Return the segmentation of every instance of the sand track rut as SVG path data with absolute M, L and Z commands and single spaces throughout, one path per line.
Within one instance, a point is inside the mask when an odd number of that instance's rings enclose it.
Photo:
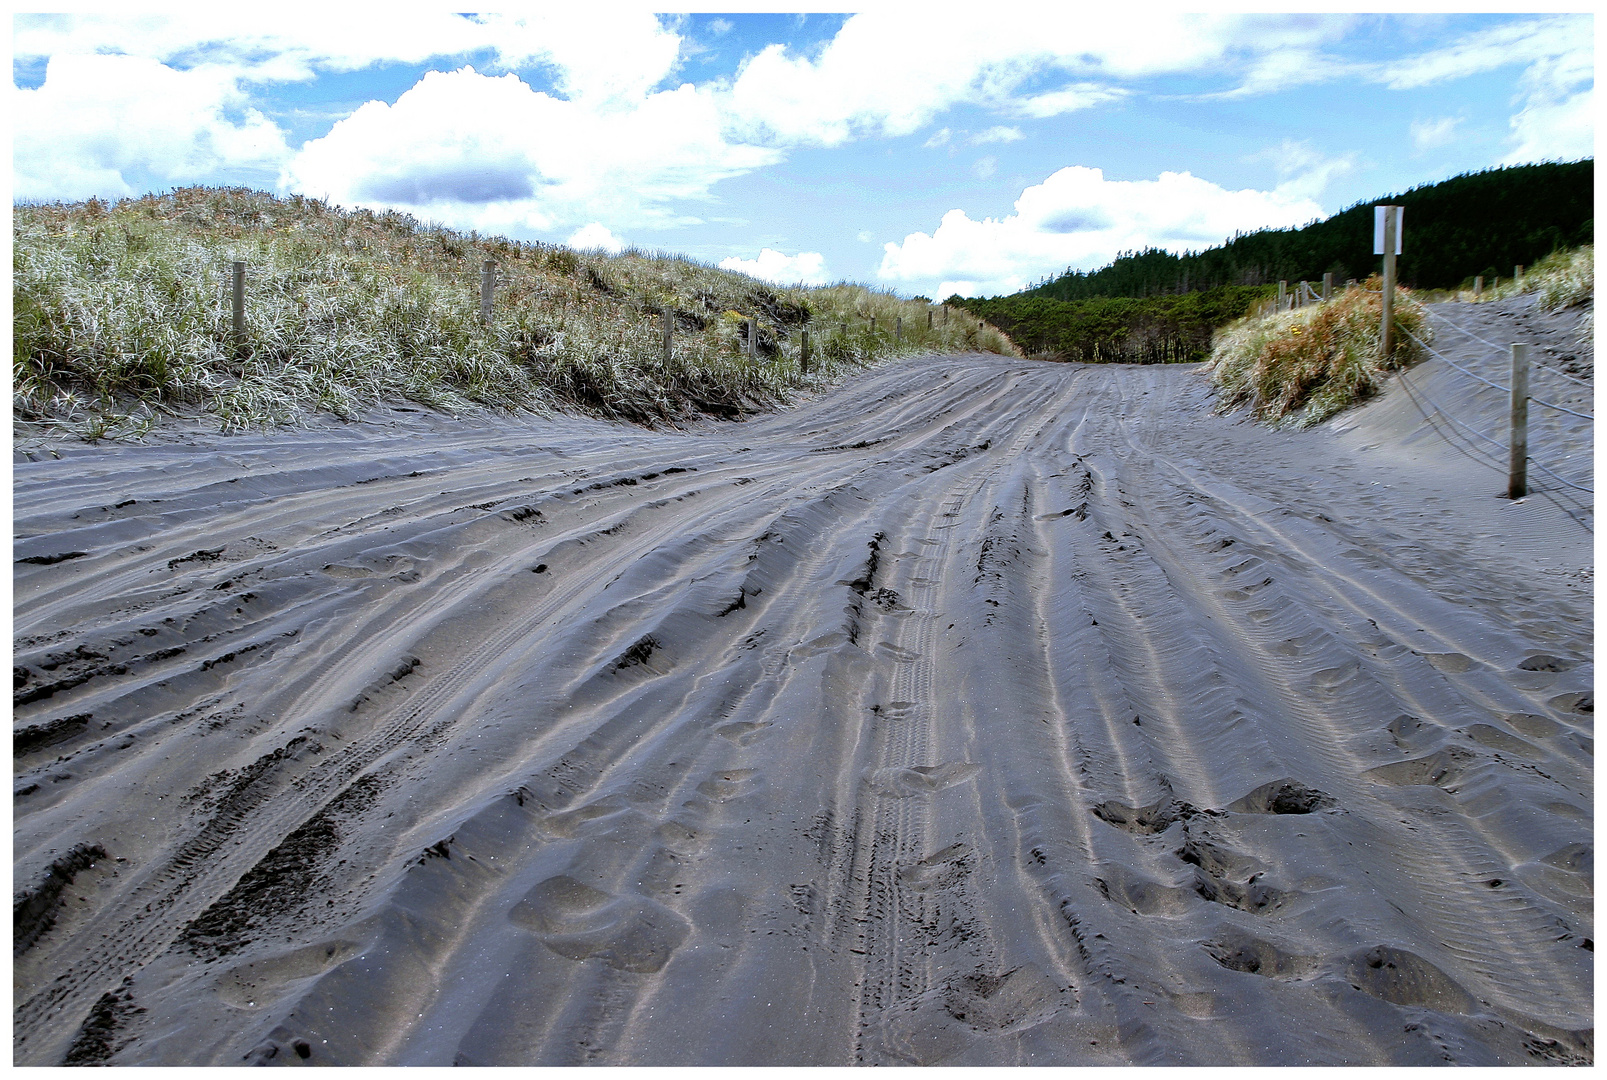
M 28 931 L 15 960 L 17 1064 L 650 1064 L 1509 1064 L 1590 1058 L 1593 657 L 1583 574 L 1519 575 L 1506 549 L 1588 570 L 1589 535 L 1554 508 L 1506 505 L 1453 459 L 1379 455 L 1387 397 L 1344 430 L 1280 435 L 1214 416 L 1195 369 L 1099 367 L 945 356 L 899 362 L 766 419 L 657 433 L 574 419 L 384 424 L 86 450 L 16 468 L 15 873 Z

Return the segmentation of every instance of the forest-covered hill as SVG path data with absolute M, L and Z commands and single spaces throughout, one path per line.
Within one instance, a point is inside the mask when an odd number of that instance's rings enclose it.
M 1075 301 L 1098 297 L 1145 297 L 1211 289 L 1226 285 L 1259 285 L 1277 281 L 1318 280 L 1328 271 L 1339 281 L 1364 278 L 1377 269 L 1378 257 L 1372 254 L 1373 206 L 1382 202 L 1404 206 L 1404 250 L 1399 262 L 1400 283 L 1418 288 L 1452 288 L 1482 274 L 1488 278 L 1511 275 L 1515 264 L 1529 265 L 1558 248 L 1593 243 L 1594 161 L 1586 161 L 1524 165 L 1480 171 L 1356 204 L 1324 220 L 1299 228 L 1263 230 L 1239 236 L 1220 246 L 1179 256 L 1155 248 L 1121 256 L 1108 266 L 1089 272 L 1069 271 L 1017 296 Z

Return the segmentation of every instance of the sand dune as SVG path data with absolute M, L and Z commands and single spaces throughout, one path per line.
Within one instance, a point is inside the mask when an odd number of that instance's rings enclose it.
M 659 433 L 576 419 L 453 422 L 419 413 L 274 435 L 186 437 L 20 457 L 15 474 L 16 1063 L 156 1064 L 1505 1064 L 1586 1062 L 1593 1050 L 1591 518 L 1579 503 L 1499 499 L 1504 480 L 1430 437 L 1397 391 L 1327 430 L 1282 434 L 1214 415 L 1198 368 L 1058 365 L 968 355 L 900 361 L 766 419 Z M 1411 376 L 1441 401 L 1468 393 L 1425 365 Z M 1589 428 L 1558 427 L 1553 439 L 1588 462 Z

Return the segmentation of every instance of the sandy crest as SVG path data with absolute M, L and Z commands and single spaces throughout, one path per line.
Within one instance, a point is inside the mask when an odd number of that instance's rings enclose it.
M 16 1063 L 154 1064 L 1500 1064 L 1581 1062 L 1592 1057 L 1592 562 L 1589 497 L 1505 501 L 1501 475 L 1435 438 L 1400 388 L 1321 431 L 1280 433 L 1214 414 L 1199 368 L 1059 365 L 969 355 L 901 361 L 765 419 L 656 432 L 573 418 L 451 421 L 420 413 L 269 435 L 180 437 L 20 456 L 15 472 Z M 1500 408 L 1431 361 L 1407 376 L 1427 395 L 1498 433 Z M 1550 423 L 1531 438 L 1571 478 L 1589 487 L 1590 426 Z M 1450 355 L 1496 372 L 1499 350 Z

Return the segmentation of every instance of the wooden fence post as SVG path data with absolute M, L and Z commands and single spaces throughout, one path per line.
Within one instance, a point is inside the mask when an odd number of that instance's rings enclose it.
M 1514 284 L 1520 284 L 1524 274 L 1524 266 L 1520 264 L 1515 265 L 1514 280 Z
M 1332 297 L 1334 281 L 1334 276 L 1332 272 L 1328 272 L 1323 275 L 1322 295 L 1322 299 L 1324 303 L 1328 302 Z
M 933 311 L 928 310 L 927 315 L 928 329 L 930 332 L 933 328 Z
M 757 354 L 756 343 L 757 334 L 756 319 L 751 318 L 747 320 L 747 353 L 750 363 L 755 362 Z
M 244 281 L 246 264 L 242 261 L 234 261 L 232 267 L 232 305 L 234 350 L 236 359 L 242 358 L 245 346 Z
M 663 325 L 662 330 L 663 360 L 666 367 L 670 364 L 672 357 L 673 316 L 670 306 L 665 306 L 662 311 Z
M 808 329 L 804 328 L 801 332 L 800 365 L 801 374 L 807 375 L 808 371 L 810 352 L 810 342 Z
M 869 320 L 869 330 L 871 335 L 874 336 L 876 329 L 876 317 L 872 315 Z
M 1381 356 L 1386 360 L 1391 355 L 1393 342 L 1393 308 L 1396 274 L 1396 255 L 1400 240 L 1398 232 L 1400 221 L 1399 206 L 1383 206 L 1382 234 L 1383 277 L 1382 281 Z
M 1475 299 L 1481 298 L 1483 290 L 1483 275 L 1477 275 L 1474 280 L 1474 288 L 1473 290 Z
M 482 263 L 480 301 L 480 316 L 482 323 L 489 324 L 492 319 L 492 308 L 495 273 L 495 263 L 489 259 Z
M 1526 467 L 1527 459 L 1527 415 L 1529 360 L 1528 344 L 1514 343 L 1511 347 L 1511 371 L 1512 383 L 1510 413 L 1509 487 L 1507 496 L 1512 499 L 1522 499 L 1527 493 Z
M 1288 299 L 1287 280 L 1279 280 L 1278 284 L 1277 309 L 1280 313 L 1286 309 Z
M 901 343 L 902 339 L 902 316 L 896 316 L 895 335 L 895 343 Z

